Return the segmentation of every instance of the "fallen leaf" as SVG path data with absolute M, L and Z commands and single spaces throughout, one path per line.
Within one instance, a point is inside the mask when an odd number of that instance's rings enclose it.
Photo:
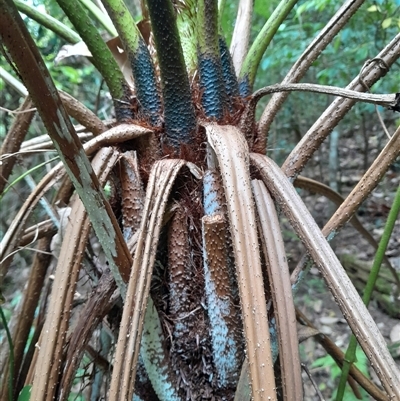
M 321 324 L 326 325 L 331 325 L 336 323 L 339 322 L 340 319 L 338 317 L 334 317 L 324 316 L 319 319 L 319 320 Z
M 320 333 L 318 330 L 308 326 L 300 325 L 302 324 L 297 324 L 297 331 L 298 339 L 299 343 L 304 341 L 311 337 L 312 337 Z
M 392 329 L 390 333 L 390 340 L 393 342 L 399 342 L 400 340 L 400 323 L 397 323 Z
M 123 48 L 120 38 L 116 37 L 106 42 L 106 43 L 114 57 L 128 85 L 132 88 L 134 88 L 134 83 L 133 79 L 132 70 L 127 56 Z M 73 56 L 78 56 L 93 57 L 87 46 L 83 41 L 81 41 L 73 45 L 68 44 L 61 47 L 54 61 L 57 65 L 60 61 Z
M 134 84 L 132 71 L 130 63 L 126 53 L 123 48 L 122 43 L 119 37 L 116 37 L 106 42 L 118 65 L 123 74 L 125 79 L 129 86 L 134 88 Z
M 56 65 L 62 60 L 69 57 L 74 56 L 81 56 L 90 57 L 92 56 L 89 50 L 86 45 L 83 41 L 81 41 L 73 45 L 67 44 L 61 47 L 55 58 L 54 63 Z

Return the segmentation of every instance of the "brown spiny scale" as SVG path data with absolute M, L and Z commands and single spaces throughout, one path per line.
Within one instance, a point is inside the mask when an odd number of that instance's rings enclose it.
M 230 284 L 229 271 L 225 268 L 230 261 L 226 241 L 228 235 L 227 230 L 227 222 L 222 214 L 215 214 L 211 216 L 203 216 L 203 225 L 205 241 L 205 246 L 207 254 L 207 259 L 210 269 L 211 278 L 216 284 L 217 296 L 221 298 L 232 298 Z
M 267 143 L 268 138 L 267 136 L 262 134 L 259 129 L 257 122 L 255 125 L 254 132 L 254 141 L 252 147 L 252 152 L 257 153 L 259 153 L 265 155 L 267 150 L 268 142 Z
M 171 341 L 171 360 L 178 377 L 177 385 L 182 399 L 203 400 L 206 393 L 210 395 L 215 394 L 216 377 L 212 361 L 212 352 L 209 334 L 209 324 L 206 312 L 203 307 L 204 291 L 203 275 L 201 261 L 201 246 L 200 229 L 192 224 L 199 219 L 194 219 L 202 210 L 193 200 L 197 196 L 187 196 L 187 187 L 181 190 L 183 199 L 178 202 L 175 214 L 171 220 L 168 232 L 168 276 L 169 309 L 166 314 Z
M 144 401 L 160 401 L 156 394 L 152 386 L 144 365 L 143 366 L 143 362 L 140 358 L 138 363 L 136 375 L 135 398 L 138 398 Z
M 239 127 L 243 134 L 247 140 L 250 150 L 253 147 L 255 138 L 256 131 L 255 126 L 255 109 L 256 103 L 252 97 L 249 97 L 247 102 L 242 114 L 240 118 Z
M 204 185 L 204 207 L 206 215 L 221 214 L 226 217 L 227 210 L 224 190 L 220 174 L 213 166 L 212 158 L 209 158 L 208 163 L 209 167 L 211 164 L 211 169 L 206 172 L 203 179 Z M 238 288 L 235 275 L 234 259 L 232 245 L 230 230 L 228 222 L 227 221 L 225 232 L 225 240 L 227 256 L 227 267 L 230 289 L 236 305 L 239 306 L 239 299 Z
M 206 215 L 211 215 L 217 213 L 225 213 L 225 197 L 221 179 L 219 174 L 216 169 L 210 169 L 205 173 L 204 178 L 204 207 Z
M 124 231 L 124 235 L 126 239 L 130 238 L 139 228 L 141 219 L 145 196 L 139 172 L 138 162 L 136 152 L 132 151 L 127 151 L 121 155 L 120 164 L 120 177 L 121 187 L 122 209 Z
M 208 305 L 208 313 L 211 324 L 212 345 L 214 350 L 214 362 L 217 372 L 219 385 L 223 387 L 234 386 L 237 382 L 244 357 L 244 345 L 242 335 L 242 326 L 234 296 L 237 292 L 232 285 L 232 275 L 229 267 L 232 262 L 229 256 L 229 248 L 227 241 L 229 231 L 223 214 L 220 213 L 203 217 L 203 238 L 205 259 L 205 282 Z
M 190 267 L 190 250 L 189 245 L 187 215 L 182 207 L 179 207 L 172 218 L 169 229 L 168 238 L 168 254 L 169 276 L 170 298 L 170 315 L 175 319 L 180 319 L 189 312 L 188 294 L 189 284 L 192 278 L 192 273 Z M 183 319 L 180 323 L 175 325 L 176 335 L 180 335 L 180 329 L 186 325 Z
M 136 151 L 139 164 L 139 170 L 142 181 L 144 186 L 146 186 L 147 180 L 152 166 L 156 160 L 160 159 L 162 155 L 160 146 L 159 142 L 162 135 L 161 130 L 156 127 L 152 127 L 154 134 L 143 136 L 134 141 L 132 149 Z

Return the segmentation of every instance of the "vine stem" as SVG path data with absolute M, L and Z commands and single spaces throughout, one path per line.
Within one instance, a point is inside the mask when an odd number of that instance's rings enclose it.
M 391 110 L 400 112 L 400 93 L 383 95 L 366 93 L 332 86 L 304 83 L 296 83 L 294 84 L 277 84 L 265 87 L 258 90 L 250 97 L 245 111 L 244 112 L 241 119 L 240 126 L 246 137 L 251 137 L 253 134 L 253 129 L 255 118 L 255 111 L 258 101 L 264 96 L 280 92 L 294 91 L 311 92 L 332 95 L 364 102 L 383 106 L 388 108 Z

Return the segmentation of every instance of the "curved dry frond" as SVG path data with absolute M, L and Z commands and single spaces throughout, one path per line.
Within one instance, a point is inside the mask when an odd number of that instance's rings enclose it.
M 339 9 L 331 19 L 320 32 L 316 38 L 309 44 L 302 54 L 291 68 L 281 83 L 284 84 L 298 82 L 304 75 L 312 64 L 331 41 L 363 3 L 366 0 L 347 0 Z M 281 106 L 290 93 L 286 92 L 281 92 L 273 95 L 264 110 L 259 122 L 259 129 L 260 137 L 266 137 L 270 126 Z
M 85 144 L 83 146 L 84 150 L 87 155 L 91 155 L 101 147 L 114 145 L 138 138 L 144 135 L 150 135 L 153 131 L 147 128 L 145 128 L 139 125 L 129 124 L 120 124 L 116 126 L 97 136 Z
M 217 156 L 224 187 L 233 246 L 242 310 L 244 328 L 250 372 L 253 399 L 257 401 L 264 400 L 276 400 L 276 390 L 272 359 L 268 321 L 261 266 L 255 209 L 250 180 L 248 146 L 241 132 L 235 126 L 219 126 L 215 124 L 205 124 L 208 141 Z
M 176 378 L 174 377 L 173 370 L 170 365 L 170 359 L 165 350 L 165 345 L 167 342 L 161 327 L 161 321 L 151 297 L 149 295 L 146 308 L 146 314 L 144 319 L 141 343 L 140 354 L 138 361 L 136 380 L 138 378 L 138 391 L 134 394 L 140 397 L 143 392 L 148 395 L 149 391 L 154 392 L 159 395 L 160 401 L 165 401 L 165 397 L 170 395 L 169 387 L 171 383 L 176 383 Z M 121 197 L 132 197 L 126 204 L 122 200 L 122 207 L 124 211 L 124 217 L 129 217 L 123 222 L 124 230 L 124 235 L 127 240 L 127 244 L 131 254 L 135 253 L 142 214 L 145 194 L 141 186 L 135 164 L 136 160 L 135 156 L 126 151 L 125 156 L 128 156 L 123 163 L 124 167 L 120 165 L 121 171 L 121 180 L 128 180 L 123 185 Z M 168 208 L 163 216 L 162 227 L 166 224 L 173 212 Z M 123 157 L 119 160 L 122 161 Z
M 359 206 L 373 190 L 378 184 L 392 163 L 396 160 L 400 153 L 400 125 L 370 167 L 356 185 L 328 222 L 323 229 L 323 233 L 327 236 L 330 237 L 343 227 L 343 226 L 354 214 Z
M 18 238 L 26 222 L 26 220 L 41 197 L 61 179 L 66 174 L 63 168 L 63 164 L 59 163 L 40 181 L 36 188 L 29 196 L 20 209 L 10 225 L 0 244 L 0 283 L 6 273 L 8 266 L 12 259 L 10 255 L 16 248 L 19 242 Z M 94 138 L 83 146 L 85 153 L 89 156 L 95 152 L 103 146 L 111 145 L 133 139 L 153 132 L 140 126 L 123 124 L 113 128 Z
M 298 175 L 293 184 L 295 187 L 303 189 L 324 196 L 334 203 L 338 208 L 345 200 L 341 195 L 330 187 L 322 183 L 312 179 Z M 364 228 L 364 227 L 355 214 L 348 220 L 353 226 L 370 245 L 377 251 L 378 246 L 377 242 L 367 229 Z M 389 259 L 385 254 L 383 259 L 391 271 L 395 279 L 398 283 L 399 288 L 400 284 L 398 276 Z
M 342 366 L 345 360 L 345 354 L 327 335 L 320 333 L 307 317 L 298 309 L 296 307 L 296 312 L 297 320 L 302 324 L 317 331 L 315 337 L 317 341 L 335 361 L 340 368 Z M 355 364 L 351 364 L 349 375 L 377 401 L 388 401 L 387 395 L 370 380 L 364 376 L 364 374 L 359 370 Z
M 146 191 L 146 195 L 141 224 L 138 234 L 137 242 L 123 312 L 120 331 L 117 344 L 113 373 L 109 393 L 109 401 L 118 401 L 124 399 L 132 399 L 134 390 L 134 384 L 146 306 L 148 301 L 150 286 L 150 280 L 153 268 L 162 221 L 168 197 L 174 182 L 180 170 L 186 163 L 182 160 L 160 160 L 153 165 Z M 170 387 L 171 394 L 175 394 L 175 389 Z
M 84 105 L 72 96 L 67 93 L 63 91 L 59 90 L 59 94 L 62 102 L 67 112 L 70 116 L 74 118 L 81 124 L 85 127 L 96 136 L 106 131 L 107 128 L 103 121 L 98 117 L 89 109 Z
M 26 135 L 31 122 L 36 112 L 31 110 L 33 103 L 29 96 L 25 98 L 25 99 L 12 125 L 3 141 L 0 151 L 0 194 L 2 193 L 4 188 L 7 183 L 8 178 L 12 171 L 16 158 L 14 157 L 3 158 L 4 155 L 14 154 L 19 151 L 21 145 Z
M 279 92 L 294 91 L 299 91 L 319 93 L 333 95 L 355 101 L 360 101 L 383 106 L 391 110 L 396 111 L 400 111 L 400 96 L 396 93 L 379 95 L 377 94 L 365 93 L 346 88 L 306 83 L 294 83 L 292 84 L 277 84 L 265 87 L 258 90 L 252 94 L 241 117 L 240 125 L 241 129 L 250 142 L 251 147 L 253 143 L 255 131 L 255 112 L 258 101 L 264 96 Z M 264 142 L 263 135 L 256 137 L 259 141 Z M 264 153 L 264 148 L 262 148 Z
M 102 275 L 96 287 L 90 295 L 88 301 L 85 306 L 80 315 L 73 333 L 67 340 L 68 345 L 66 351 L 63 355 L 65 363 L 59 385 L 57 398 L 59 401 L 68 400 L 69 394 L 75 375 L 83 354 L 95 329 L 97 328 L 102 319 L 107 313 L 112 308 L 119 298 L 119 293 L 114 279 L 110 273 Z
M 77 197 L 72 206 L 71 215 L 75 217 L 68 220 L 66 230 L 62 244 L 54 277 L 53 287 L 46 319 L 37 349 L 38 354 L 31 395 L 32 399 L 53 400 L 57 385 L 59 381 L 59 372 L 62 361 L 60 356 L 65 345 L 66 334 L 68 330 L 69 318 L 76 284 L 90 229 L 90 223 L 84 205 Z M 93 160 L 93 167 L 95 172 L 99 177 L 100 183 L 104 184 L 110 172 L 118 159 L 118 153 L 111 148 L 103 148 Z
M 387 348 L 385 341 L 375 323 L 333 251 L 292 185 L 288 179 L 274 162 L 265 156 L 258 154 L 250 154 L 251 161 L 261 174 L 264 182 L 282 209 L 319 269 L 344 316 L 376 372 L 389 396 L 393 398 L 400 398 L 400 373 L 393 360 Z
M 279 351 L 282 376 L 283 392 L 285 400 L 303 400 L 303 391 L 301 373 L 300 359 L 298 347 L 298 341 L 295 310 L 293 300 L 289 269 L 286 258 L 281 231 L 278 218 L 273 201 L 263 182 L 258 180 L 253 180 L 252 185 L 262 234 L 261 239 L 264 244 L 266 254 L 265 256 L 270 284 L 279 338 Z
M 355 103 L 355 99 L 336 98 L 302 138 L 292 151 L 282 166 L 282 169 L 288 177 L 294 178 L 301 171 L 317 149 L 319 149 L 321 144 L 332 131 L 339 122 Z M 353 80 L 346 88 L 354 91 L 365 92 L 367 87 L 370 87 L 388 72 L 387 68 L 390 68 L 400 55 L 400 33 L 374 58 L 375 62 L 370 63 L 363 69 L 362 73 Z
M 356 211 L 361 204 L 377 185 L 389 167 L 395 160 L 400 152 L 400 127 L 399 127 L 370 167 L 356 186 L 339 207 L 331 218 L 322 229 L 322 232 L 330 241 L 337 233 L 354 215 Z M 308 262 L 308 256 L 304 254 L 292 273 L 291 279 L 293 284 L 297 281 Z M 397 284 L 399 280 L 397 272 L 391 269 L 392 273 Z
M 268 86 L 255 91 L 251 98 L 251 101 L 254 106 L 263 97 L 267 95 L 279 92 L 286 92 L 297 91 L 318 93 L 332 95 L 358 101 L 379 105 L 386 107 L 390 110 L 398 111 L 400 98 L 397 93 L 387 94 L 375 94 L 356 91 L 351 89 L 332 86 L 306 83 L 294 83 L 292 84 L 277 84 Z
M 35 151 L 46 150 L 51 150 L 49 149 L 55 150 L 54 145 L 50 138 L 48 134 L 37 136 L 22 143 L 20 149 L 20 154 L 29 153 L 34 153 Z M 93 133 L 77 133 L 78 136 L 81 142 L 84 143 L 93 138 Z

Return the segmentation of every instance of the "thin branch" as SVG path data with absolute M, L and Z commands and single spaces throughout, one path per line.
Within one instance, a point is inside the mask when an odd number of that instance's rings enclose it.
M 246 137 L 251 139 L 254 134 L 255 109 L 258 102 L 264 96 L 279 92 L 287 92 L 296 91 L 320 93 L 332 95 L 382 106 L 394 111 L 400 111 L 400 93 L 385 95 L 378 95 L 360 92 L 349 89 L 345 89 L 337 87 L 303 83 L 298 84 L 276 84 L 258 90 L 252 95 L 242 116 L 240 126 Z
M 293 186 L 277 165 L 267 157 L 259 154 L 250 153 L 252 164 L 257 167 L 265 183 L 276 201 L 280 206 L 305 246 L 308 252 L 314 260 L 329 289 L 332 293 L 345 318 L 375 370 L 386 391 L 392 399 L 400 398 L 400 372 L 389 352 L 386 343 L 375 322 L 359 296 L 357 292 L 326 239 L 302 201 Z
M 388 401 L 387 394 L 380 389 L 370 380 L 353 364 L 350 369 L 350 374 L 353 379 L 363 388 L 375 399 L 379 401 Z M 343 351 L 326 335 L 320 332 L 314 336 L 317 341 L 335 361 L 340 368 L 342 366 L 345 358 Z M 296 309 L 296 313 L 297 319 L 301 324 L 304 324 L 314 329 L 317 329 L 305 315 L 298 309 Z
M 305 74 L 312 64 L 326 47 L 330 44 L 332 40 L 348 21 L 351 17 L 366 0 L 347 0 L 339 9 L 317 36 L 307 47 L 302 54 L 289 71 L 281 83 L 285 84 L 298 82 Z M 259 136 L 266 138 L 269 128 L 275 116 L 289 94 L 284 92 L 273 95 L 263 113 L 259 122 Z
M 284 163 L 282 168 L 286 175 L 292 178 L 299 174 L 316 150 L 319 149 L 320 145 L 355 103 L 354 99 L 337 98 L 331 104 L 307 132 L 293 150 Z M 373 63 L 365 67 L 362 77 L 358 76 L 347 86 L 347 89 L 361 92 L 365 92 L 365 85 L 361 84 L 360 77 L 366 85 L 370 87 L 387 73 L 387 68 L 381 68 L 379 64 Z M 393 39 L 376 57 L 383 59 L 389 68 L 400 57 L 400 34 L 397 34 Z
M 16 161 L 16 157 L 13 156 L 5 158 L 4 155 L 14 155 L 19 151 L 35 113 L 32 109 L 33 102 L 29 96 L 24 101 L 19 110 L 19 114 L 16 117 L 11 127 L 3 141 L 0 151 L 0 194 L 2 193 Z
M 25 2 L 21 0 L 14 0 L 15 5 L 17 6 L 18 10 L 26 15 L 33 20 L 55 33 L 63 39 L 68 42 L 73 44 L 82 41 L 80 37 L 77 33 L 67 26 L 55 18 L 36 7 L 32 6 Z
M 317 384 L 313 378 L 307 366 L 303 363 L 301 363 L 301 366 L 302 368 L 306 373 L 314 388 L 320 400 L 321 401 L 325 401 L 325 400 Z
M 400 93 L 379 95 L 360 92 L 348 89 L 345 89 L 337 87 L 314 84 L 302 83 L 297 84 L 278 84 L 269 86 L 258 90 L 252 95 L 251 102 L 257 102 L 264 96 L 278 92 L 297 91 L 320 93 L 338 96 L 345 98 L 383 106 L 395 111 L 400 111 Z

